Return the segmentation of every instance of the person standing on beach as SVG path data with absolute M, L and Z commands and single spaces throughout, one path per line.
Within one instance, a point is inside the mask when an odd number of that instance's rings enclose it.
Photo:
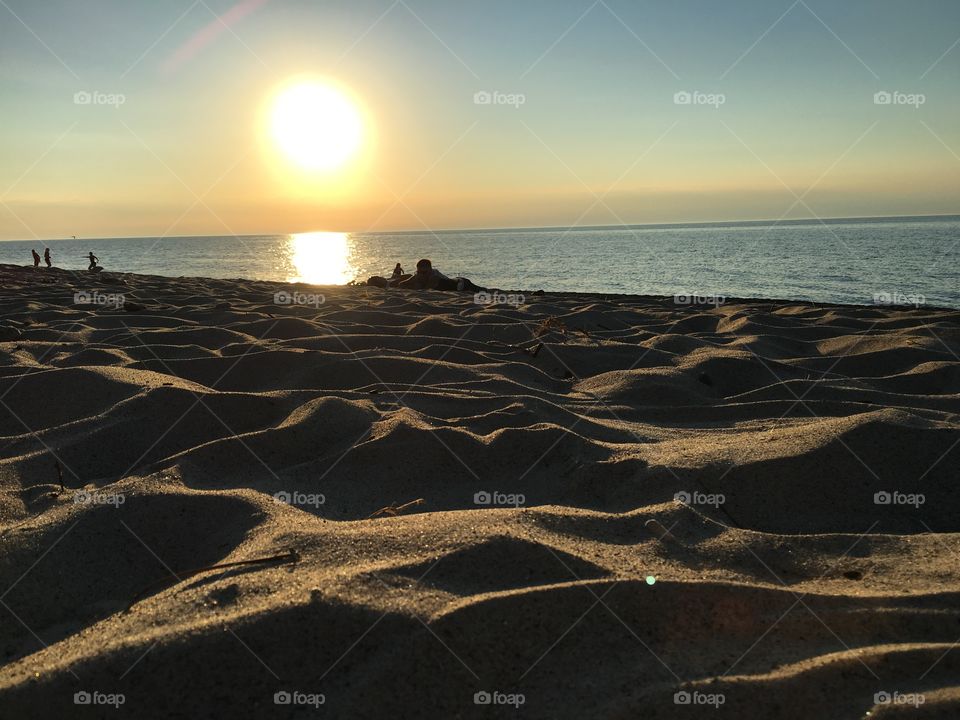
M 47 267 L 49 268 L 52 267 L 52 263 L 50 249 L 46 248 L 43 256 Z
M 36 251 L 35 249 L 31 249 L 33 259 L 35 268 L 39 267 L 41 259 L 40 255 Z
M 90 251 L 88 254 L 89 261 L 89 265 L 88 270 L 94 270 L 97 266 L 99 258 Z

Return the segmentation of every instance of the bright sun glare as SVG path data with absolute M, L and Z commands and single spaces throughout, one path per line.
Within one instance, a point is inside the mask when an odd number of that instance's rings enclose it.
M 350 262 L 350 244 L 347 234 L 334 232 L 312 232 L 291 235 L 288 250 L 295 273 L 287 279 L 291 282 L 302 282 L 314 284 L 344 284 L 353 279 L 354 275 Z
M 272 106 L 270 128 L 274 142 L 290 160 L 308 170 L 327 171 L 338 169 L 357 153 L 363 141 L 363 119 L 356 105 L 344 92 L 334 86 L 317 81 L 304 81 L 282 90 L 275 99 Z

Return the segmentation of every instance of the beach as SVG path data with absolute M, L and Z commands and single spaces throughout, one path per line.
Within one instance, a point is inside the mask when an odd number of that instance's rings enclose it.
M 0 422 L 4 450 L 0 459 L 0 717 L 278 717 L 786 718 L 953 717 L 960 715 L 960 571 L 960 496 L 956 491 L 960 433 L 960 311 L 924 306 L 844 305 L 702 296 L 666 297 L 513 291 L 484 296 L 241 280 L 45 270 L 0 264 Z

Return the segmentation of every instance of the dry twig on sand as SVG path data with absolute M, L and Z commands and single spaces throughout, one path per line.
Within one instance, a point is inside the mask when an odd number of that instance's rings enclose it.
M 178 572 L 171 571 L 171 576 L 154 582 L 138 592 L 130 602 L 127 608 L 128 611 L 145 595 L 157 586 L 169 583 L 174 580 L 181 581 L 208 571 L 260 564 L 267 564 L 272 563 L 283 564 L 299 562 L 300 556 L 296 550 L 292 549 L 285 553 L 267 557 L 211 565 Z
M 60 488 L 60 493 L 64 493 L 66 489 L 63 480 L 63 476 L 62 469 L 58 460 L 55 460 L 54 465 L 57 472 Z
M 565 334 L 567 330 L 567 328 L 563 320 L 558 317 L 552 316 L 543 320 L 537 327 L 534 332 L 534 336 L 538 338 L 552 331 L 556 331 Z
M 492 344 L 494 343 L 506 348 L 525 353 L 532 358 L 536 358 L 543 346 L 542 342 L 535 345 L 529 348 L 525 348 L 519 345 L 508 344 L 497 341 L 487 344 Z
M 419 498 L 401 505 L 389 505 L 371 514 L 367 519 L 371 519 L 383 516 L 384 517 L 392 517 L 396 516 L 408 508 L 422 504 L 425 502 L 423 498 Z

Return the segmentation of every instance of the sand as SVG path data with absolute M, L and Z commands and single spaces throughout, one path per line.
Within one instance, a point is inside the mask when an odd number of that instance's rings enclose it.
M 527 293 L 521 305 L 481 305 L 468 295 L 226 280 L 81 273 L 0 266 L 0 592 L 0 717 L 277 718 L 298 717 L 769 718 L 960 717 L 960 497 L 955 490 L 960 456 L 960 311 L 928 308 L 851 307 L 751 300 L 678 306 L 673 298 Z M 305 305 L 275 303 L 276 292 L 300 293 Z M 266 558 L 263 562 L 190 573 L 206 566 Z M 96 294 L 96 302 L 116 304 L 75 304 L 75 293 Z

